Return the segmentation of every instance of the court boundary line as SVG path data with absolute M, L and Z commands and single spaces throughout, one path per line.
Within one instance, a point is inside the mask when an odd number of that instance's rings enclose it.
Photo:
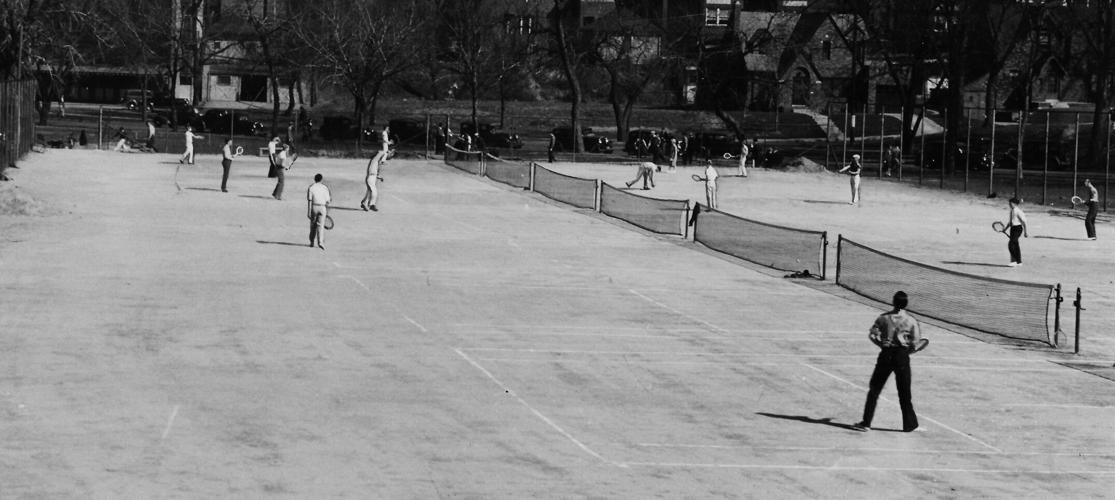
M 620 463 L 609 460 L 590 448 L 561 427 L 552 420 L 531 405 L 515 391 L 497 378 L 489 371 L 458 348 L 452 348 L 455 352 L 467 362 L 477 369 L 503 390 L 545 423 L 583 451 L 600 461 L 607 464 L 620 467 L 626 467 Z
M 847 471 L 852 472 L 910 472 L 935 473 L 1004 474 L 1076 475 L 1115 475 L 1115 470 L 1069 470 L 1063 471 L 1043 470 L 1007 469 L 980 469 L 968 468 L 894 467 L 819 465 L 767 464 L 727 464 L 700 462 L 689 463 L 683 462 L 622 462 L 625 467 L 651 467 L 744 469 L 785 470 Z
M 692 316 L 669 306 L 657 300 L 647 296 L 633 289 L 628 289 L 629 292 L 651 303 L 691 321 L 705 325 L 712 329 L 722 333 L 730 333 L 730 330 L 725 329 L 701 319 Z
M 382 301 L 393 309 L 405 320 L 414 325 L 417 329 L 423 333 L 428 333 L 428 330 L 422 325 L 407 315 L 398 307 L 392 303 L 387 301 Z M 354 276 L 350 275 L 340 275 L 341 278 L 347 278 L 351 280 L 368 292 L 371 292 L 370 288 L 360 280 Z
M 819 447 L 797 446 L 761 446 L 697 444 L 645 443 L 636 443 L 636 446 L 651 448 L 682 448 L 705 449 L 742 449 L 784 451 L 831 451 L 836 452 L 855 451 L 875 453 L 915 454 L 993 455 L 1016 456 L 1056 456 L 1079 457 L 1115 457 L 1115 451 L 1095 453 L 1059 452 L 999 452 L 975 450 L 924 450 L 872 447 Z

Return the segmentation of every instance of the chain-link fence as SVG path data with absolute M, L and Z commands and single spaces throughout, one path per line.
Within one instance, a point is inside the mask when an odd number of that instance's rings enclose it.
M 35 80 L 12 80 L 10 81 L 0 81 L 0 173 L 9 166 L 14 164 L 25 154 L 30 151 L 34 143 L 36 113 L 34 103 L 36 92 Z

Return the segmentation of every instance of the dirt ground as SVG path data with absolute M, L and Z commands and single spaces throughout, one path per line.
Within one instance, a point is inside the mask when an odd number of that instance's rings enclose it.
M 396 160 L 385 168 L 378 213 L 359 210 L 364 161 L 302 158 L 290 173 L 283 201 L 273 200 L 265 160 L 248 156 L 235 161 L 228 194 L 220 192 L 218 158 L 210 154 L 178 170 L 176 156 L 56 150 L 29 158 L 0 189 L 0 270 L 0 440 L 0 484 L 5 498 L 881 498 L 1104 498 L 1110 494 L 1115 446 L 1111 374 L 1112 223 L 1100 223 L 1098 242 L 1083 241 L 1080 220 L 1034 209 L 1022 268 L 1005 268 L 1005 240 L 987 227 L 1007 212 L 1004 203 L 866 180 L 861 206 L 849 206 L 845 177 L 765 171 L 723 180 L 722 209 L 760 220 L 827 230 L 910 258 L 978 274 L 1085 288 L 1083 356 L 1043 348 L 996 344 L 926 324 L 931 347 L 914 358 L 914 402 L 925 432 L 903 434 L 892 384 L 884 391 L 872 432 L 854 433 L 876 352 L 864 332 L 881 308 L 721 257 L 679 238 L 650 235 L 617 221 L 458 172 L 434 161 Z M 323 173 L 336 201 L 324 251 L 308 247 L 304 191 L 316 172 Z M 650 195 L 697 197 L 701 188 L 683 171 L 660 175 Z M 559 164 L 557 168 L 619 182 L 633 176 L 635 167 Z

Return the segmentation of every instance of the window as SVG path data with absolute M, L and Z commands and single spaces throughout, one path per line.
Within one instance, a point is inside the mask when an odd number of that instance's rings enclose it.
M 831 60 L 832 56 L 832 42 L 829 40 L 824 40 L 822 43 L 822 48 L 823 58 L 826 60 Z
M 182 72 L 179 76 L 179 85 L 193 85 L 192 79 L 192 75 L 187 74 Z
M 705 18 L 705 26 L 728 26 L 730 10 L 728 7 L 713 7 L 706 7 Z
M 216 79 L 217 81 L 217 85 L 222 86 L 227 86 L 231 85 L 231 75 L 217 75 Z
M 582 24 L 585 26 L 591 25 L 595 22 L 596 18 L 592 16 L 584 16 L 582 20 Z

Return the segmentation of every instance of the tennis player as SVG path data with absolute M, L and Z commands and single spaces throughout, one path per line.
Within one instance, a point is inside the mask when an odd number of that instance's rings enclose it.
M 641 178 L 643 182 L 642 190 L 648 190 L 647 184 L 649 183 L 651 188 L 655 187 L 654 180 L 654 171 L 658 168 L 656 164 L 652 162 L 641 162 L 639 166 L 636 177 L 632 181 L 625 183 L 628 188 L 637 183 Z
M 360 203 L 360 207 L 365 211 L 378 211 L 376 204 L 378 197 L 378 192 L 377 183 L 381 166 L 386 163 L 387 150 L 385 149 L 376 153 L 370 160 L 367 166 L 365 183 L 366 185 L 366 192 Z
M 268 178 L 274 178 L 278 176 L 278 155 L 280 140 L 279 136 L 275 136 L 267 144 L 269 163 L 269 167 Z
M 852 427 L 856 430 L 864 432 L 870 429 L 876 406 L 877 400 L 891 373 L 894 372 L 903 422 L 903 431 L 911 432 L 917 429 L 919 425 L 912 403 L 911 384 L 910 353 L 921 338 L 920 327 L 917 321 L 905 311 L 909 299 L 905 292 L 899 291 L 894 294 L 892 304 L 894 309 L 877 317 L 869 333 L 869 339 L 881 349 L 869 384 L 869 390 L 864 408 L 863 419 Z
M 221 192 L 227 192 L 227 182 L 229 175 L 233 158 L 238 155 L 233 152 L 232 147 L 232 137 L 227 137 L 222 148 L 222 164 L 223 172 L 221 184 Z
M 1011 197 L 1009 201 L 1010 210 L 1009 214 L 1008 233 L 1009 238 L 1008 245 L 1011 261 L 1009 265 L 1012 267 L 1021 266 L 1022 262 L 1019 240 L 1020 236 L 1028 237 L 1027 221 L 1024 213 L 1019 206 L 1022 201 L 1016 197 Z
M 717 180 L 719 175 L 711 160 L 706 162 L 706 166 L 704 174 L 705 181 L 706 201 L 708 207 L 714 210 L 718 208 L 717 199 Z
M 187 162 L 192 165 L 194 162 L 194 150 L 193 139 L 203 139 L 203 136 L 194 133 L 192 126 L 188 125 L 184 134 L 185 140 L 185 151 L 181 157 L 179 163 Z
M 390 139 L 390 130 L 389 125 L 385 125 L 381 133 L 382 150 L 385 154 L 384 158 L 386 158 L 389 151 L 389 146 L 394 143 Z
M 328 207 L 331 201 L 331 195 L 327 186 L 322 183 L 323 177 L 319 172 L 314 178 L 314 183 L 309 186 L 307 190 L 307 216 L 310 220 L 310 231 L 309 236 L 310 242 L 309 247 L 316 246 L 323 250 L 324 226 L 325 218 L 328 214 Z
M 862 169 L 860 162 L 860 155 L 854 154 L 850 163 L 838 171 L 838 173 L 847 173 L 850 177 L 850 183 L 852 199 L 850 204 L 854 205 L 858 203 L 860 195 L 860 186 L 861 178 L 860 176 Z
M 740 150 L 738 160 L 738 175 L 742 177 L 747 177 L 748 173 L 746 167 L 750 150 L 745 140 L 740 140 Z
M 1082 184 L 1088 189 L 1090 193 L 1086 203 L 1088 210 L 1085 220 L 1085 224 L 1088 240 L 1096 240 L 1095 221 L 1097 216 L 1098 206 L 1098 192 L 1089 179 L 1085 179 Z
M 290 165 L 288 162 L 290 145 L 284 144 L 276 156 L 276 172 L 277 182 L 272 195 L 276 200 L 281 200 L 285 182 L 285 171 L 290 169 Z

